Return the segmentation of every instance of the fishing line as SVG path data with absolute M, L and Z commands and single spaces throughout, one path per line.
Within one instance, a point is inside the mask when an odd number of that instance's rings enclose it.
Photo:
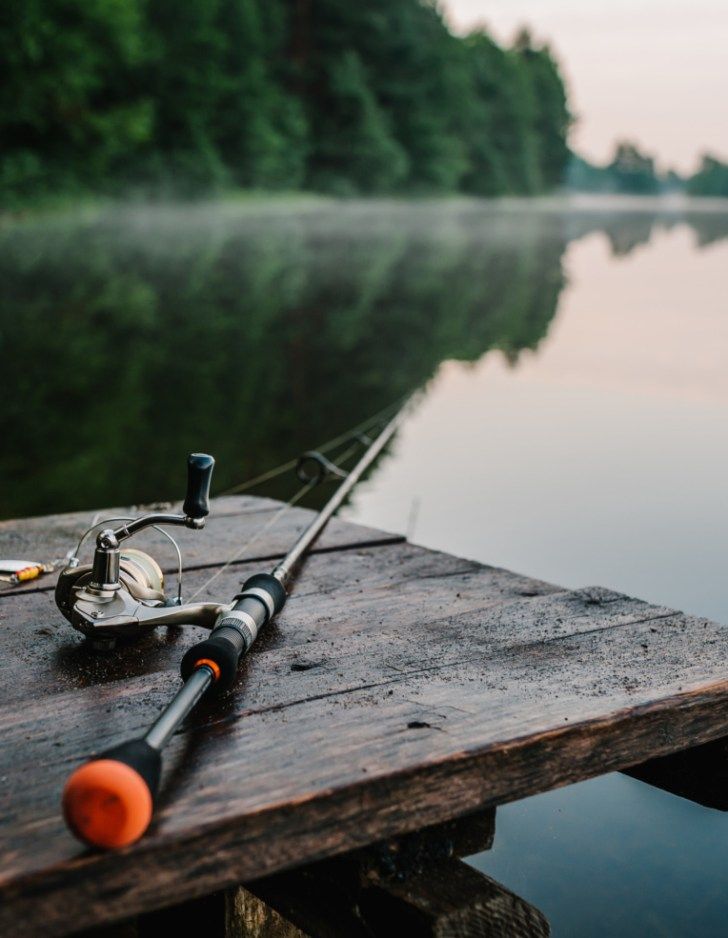
M 244 554 L 292 508 L 306 494 L 316 485 L 317 481 L 313 480 L 301 486 L 298 490 L 264 525 L 257 529 L 245 543 L 211 576 L 189 597 L 189 603 L 203 592 L 224 572 L 233 564 L 244 559 Z
M 278 522 L 310 491 L 318 484 L 319 479 L 311 479 L 298 489 L 294 495 L 261 527 L 255 531 L 248 540 L 205 582 L 189 597 L 189 603 L 207 589 L 211 583 L 215 580 L 233 564 L 244 560 L 244 554 L 266 533 Z M 362 444 L 357 440 L 335 460 L 338 466 L 347 461 Z
M 327 452 L 350 439 L 356 434 L 371 428 L 377 423 L 384 420 L 391 413 L 396 412 L 409 395 L 402 397 L 392 404 L 346 431 L 315 447 L 319 452 Z M 272 479 L 284 472 L 294 468 L 298 460 L 294 458 L 260 474 L 223 491 L 216 498 L 240 493 Z

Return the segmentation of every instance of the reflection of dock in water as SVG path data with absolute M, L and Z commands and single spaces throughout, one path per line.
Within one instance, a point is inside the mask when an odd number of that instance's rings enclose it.
M 0 929 L 7 934 L 54 935 L 137 916 L 128 935 L 159 933 L 176 922 L 206 921 L 206 934 L 274 934 L 295 934 L 279 915 L 310 935 L 349 935 L 544 935 L 548 927 L 539 911 L 455 858 L 489 848 L 496 806 L 613 770 L 628 769 L 658 785 L 724 809 L 698 781 L 725 769 L 723 737 L 727 734 L 726 630 L 718 625 L 595 587 L 570 590 L 405 543 L 395 536 L 335 520 L 323 536 L 287 606 L 246 659 L 236 688 L 222 707 L 202 709 L 174 739 L 156 822 L 142 841 L 118 854 L 83 853 L 66 829 L 59 811 L 59 793 L 70 768 L 87 758 L 91 742 L 101 749 L 140 732 L 169 697 L 183 652 L 200 637 L 194 630 L 159 630 L 136 644 L 101 656 L 89 653 L 61 619 L 44 580 L 1 595 L 3 703 Z M 193 592 L 278 503 L 236 496 L 218 502 L 205 531 L 181 533 L 189 563 L 188 586 Z M 4 523 L 0 528 L 1 554 L 58 556 L 88 517 L 73 515 Z M 256 546 L 256 556 L 222 571 L 215 589 L 229 595 L 262 558 L 278 557 L 311 513 L 296 508 Z

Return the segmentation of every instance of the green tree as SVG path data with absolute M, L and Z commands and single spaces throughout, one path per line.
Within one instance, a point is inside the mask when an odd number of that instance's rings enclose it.
M 154 104 L 154 139 L 149 148 L 141 176 L 164 190 L 193 192 L 200 187 L 220 187 L 229 181 L 229 173 L 215 143 L 217 108 L 225 87 L 226 37 L 219 20 L 224 0 L 186 0 L 181 4 L 174 0 L 155 0 L 147 5 L 146 21 L 150 51 L 143 78 Z
M 728 164 L 713 156 L 706 154 L 702 157 L 699 171 L 690 178 L 687 183 L 687 191 L 692 195 L 699 196 L 728 197 Z
M 314 126 L 315 135 L 311 157 L 310 178 L 314 187 L 339 193 L 389 191 L 402 181 L 408 170 L 408 159 L 403 149 L 393 137 L 386 115 L 382 111 L 368 85 L 365 71 L 357 53 L 350 50 L 328 59 L 325 67 L 326 89 L 320 100 Z
M 567 137 L 571 121 L 565 86 L 557 64 L 548 46 L 536 49 L 527 30 L 522 30 L 517 37 L 514 48 L 519 55 L 531 84 L 534 105 L 533 112 L 533 130 L 537 143 L 536 148 L 540 177 L 545 189 L 552 189 L 563 182 L 569 156 Z
M 139 0 L 8 0 L 0 14 L 0 140 L 0 181 L 6 201 L 56 189 L 105 188 L 122 172 L 125 164 L 151 137 L 150 102 L 135 79 L 144 55 L 144 36 Z
M 277 3 L 258 0 L 228 0 L 221 4 L 218 14 L 218 27 L 225 38 L 219 92 L 215 101 L 213 137 L 234 182 L 241 186 L 259 188 L 295 188 L 302 183 L 305 170 L 307 129 L 299 100 L 285 92 L 272 64 L 282 60 L 284 38 Z
M 659 191 L 673 191 L 682 187 L 682 180 L 674 174 L 661 178 L 656 172 L 653 158 L 640 152 L 635 145 L 628 143 L 619 143 L 615 149 L 615 153 L 611 162 L 605 166 L 596 165 L 575 154 L 571 154 L 564 180 L 567 187 L 575 191 L 632 194 L 653 194 Z
M 468 189 L 485 195 L 508 194 L 529 194 L 539 191 L 542 185 L 538 163 L 535 134 L 535 102 L 531 85 L 518 53 L 501 49 L 485 32 L 478 31 L 466 38 L 470 51 L 476 92 L 484 107 L 485 115 L 484 122 L 472 125 L 470 134 L 472 158 L 472 166 L 466 181 Z
M 315 154 L 318 126 L 328 135 L 336 132 L 336 115 L 330 115 L 332 79 L 340 76 L 342 50 L 354 51 L 362 66 L 361 76 L 372 102 L 386 118 L 389 133 L 408 159 L 407 176 L 401 181 L 410 188 L 449 190 L 456 188 L 467 166 L 465 147 L 457 133 L 455 113 L 459 107 L 451 52 L 457 48 L 457 41 L 449 34 L 436 10 L 415 0 L 372 0 L 364 4 L 343 4 L 338 0 L 321 0 L 313 5 L 294 4 L 295 47 L 307 50 L 301 58 L 307 108 L 311 116 Z M 344 153 L 341 168 L 345 173 L 346 158 Z
M 635 144 L 628 142 L 619 142 L 616 147 L 614 156 L 607 169 L 614 181 L 616 191 L 633 194 L 656 194 L 659 190 L 659 181 L 655 171 L 655 163 L 652 157 L 641 152 Z
M 535 48 L 525 35 L 508 51 L 482 32 L 464 39 L 451 35 L 436 4 L 427 0 L 370 0 L 359 4 L 330 0 L 78 0 L 9 0 L 0 10 L 0 138 L 0 181 L 6 206 L 54 191 L 141 191 L 146 195 L 197 195 L 231 186 L 262 189 L 309 187 L 342 193 L 470 191 L 482 195 L 541 192 L 558 184 L 563 168 L 569 118 L 564 86 L 550 50 Z

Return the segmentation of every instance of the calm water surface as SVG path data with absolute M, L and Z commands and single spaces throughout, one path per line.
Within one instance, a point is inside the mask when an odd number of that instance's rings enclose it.
M 350 519 L 409 533 L 413 541 L 570 586 L 599 584 L 728 623 L 725 563 L 728 552 L 728 432 L 728 213 L 712 205 L 594 202 L 484 205 L 472 203 L 222 206 L 110 211 L 99 216 L 27 223 L 0 229 L 0 269 L 5 297 L 0 316 L 3 391 L 0 517 L 145 501 L 179 495 L 181 459 L 188 449 L 208 449 L 218 457 L 218 491 L 354 424 L 413 388 L 423 388 L 417 407 L 388 452 L 345 511 Z M 715 936 L 728 934 L 728 818 L 614 774 L 499 809 L 495 847 L 472 862 L 544 910 L 556 936 L 605 935 Z M 293 486 L 283 479 L 266 491 L 289 496 Z

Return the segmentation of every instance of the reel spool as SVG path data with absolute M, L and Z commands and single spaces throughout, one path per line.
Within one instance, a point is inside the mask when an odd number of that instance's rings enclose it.
M 134 548 L 121 549 L 119 566 L 121 582 L 135 598 L 164 601 L 165 597 L 164 588 L 164 574 L 157 562 L 149 554 Z
M 161 603 L 165 602 L 164 575 L 158 563 L 148 554 L 136 548 L 123 548 L 119 555 L 119 585 L 135 599 Z M 59 609 L 67 620 L 73 623 L 72 614 L 78 591 L 91 583 L 93 567 L 90 563 L 67 568 L 59 576 L 55 592 L 55 600 Z

